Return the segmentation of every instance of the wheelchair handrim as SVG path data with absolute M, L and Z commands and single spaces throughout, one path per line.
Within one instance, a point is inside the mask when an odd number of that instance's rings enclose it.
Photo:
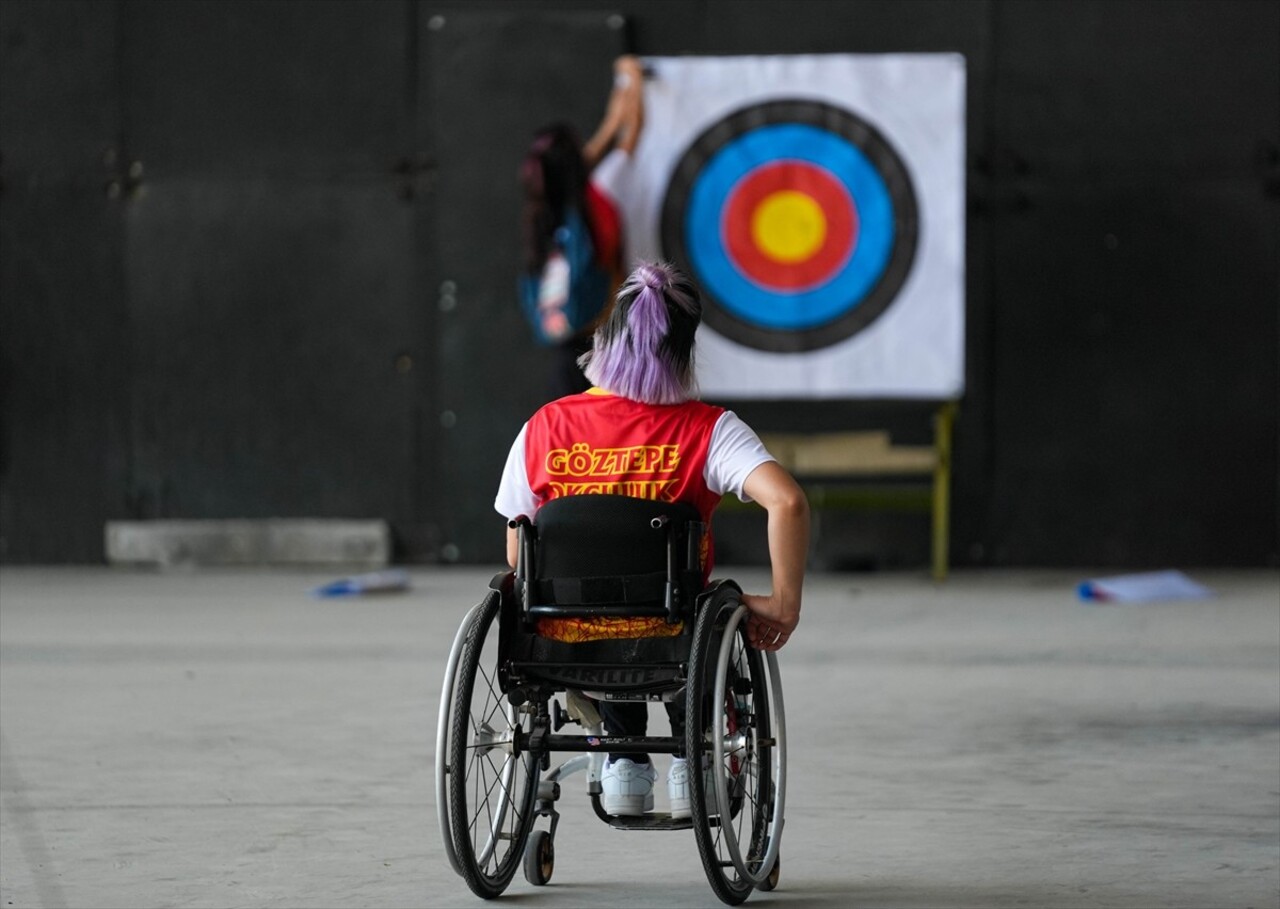
M 475 617 L 476 612 L 484 606 L 486 601 L 482 600 L 467 612 L 460 625 L 449 654 L 442 687 L 436 742 L 435 783 L 438 824 L 448 860 L 455 873 L 463 874 L 455 849 L 450 824 L 447 797 L 448 738 L 455 677 L 466 633 Z
M 743 861 L 736 837 L 725 827 L 726 834 L 723 838 L 738 873 L 754 887 L 762 883 L 768 876 L 778 855 L 785 796 L 785 725 L 780 680 L 775 652 L 767 652 L 765 662 L 768 668 L 763 682 L 775 707 L 776 717 L 771 717 L 777 726 L 772 763 L 774 792 L 773 807 L 768 824 L 768 846 L 764 857 L 759 864 L 760 873 L 752 873 Z M 739 605 L 726 623 L 717 659 L 713 705 L 725 704 L 725 685 L 728 666 L 738 627 L 747 612 L 745 605 Z M 718 729 L 712 737 L 714 767 L 723 768 L 725 760 L 724 738 Z M 727 783 L 723 772 L 717 772 L 713 775 L 716 788 L 717 805 L 725 806 L 729 804 Z
M 500 690 L 496 675 L 485 671 L 486 663 L 497 666 L 491 646 L 497 644 L 501 601 L 496 593 L 487 598 L 468 629 L 456 675 L 449 734 L 448 809 L 455 852 L 462 867 L 461 875 L 475 894 L 489 900 L 503 892 L 518 867 L 532 823 L 537 783 L 537 764 L 529 752 L 516 753 L 518 711 Z M 496 766 L 489 756 L 500 752 L 503 766 Z M 510 830 L 503 830 L 510 819 L 513 825 Z

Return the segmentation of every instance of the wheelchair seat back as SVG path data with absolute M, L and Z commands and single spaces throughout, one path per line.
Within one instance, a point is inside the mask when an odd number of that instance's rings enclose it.
M 685 503 L 670 503 L 613 495 L 581 495 L 556 498 L 542 507 L 531 532 L 532 547 L 524 546 L 527 584 L 526 613 L 528 617 L 666 616 L 673 623 L 684 617 L 702 582 L 700 548 L 705 528 L 695 507 Z
M 554 499 L 540 508 L 535 523 L 519 520 L 520 554 L 515 578 L 520 616 L 511 626 L 509 656 L 503 674 L 526 683 L 648 696 L 670 695 L 683 687 L 691 621 L 672 636 L 605 639 L 569 643 L 540 636 L 536 630 L 541 619 L 661 618 L 672 625 L 693 617 L 694 604 L 703 587 L 702 546 L 706 529 L 696 508 L 690 505 L 610 495 L 585 494 Z

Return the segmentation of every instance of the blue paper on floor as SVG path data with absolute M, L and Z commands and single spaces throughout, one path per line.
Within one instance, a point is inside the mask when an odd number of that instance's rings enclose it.
M 1163 600 L 1203 599 L 1214 595 L 1212 590 L 1193 581 L 1180 571 L 1169 570 L 1090 579 L 1078 585 L 1078 594 L 1082 600 L 1097 602 L 1143 602 Z
M 362 595 L 372 593 L 386 593 L 406 590 L 409 586 L 409 577 L 406 571 L 396 569 L 388 570 L 357 575 L 337 580 L 313 589 L 312 595 L 323 598 Z

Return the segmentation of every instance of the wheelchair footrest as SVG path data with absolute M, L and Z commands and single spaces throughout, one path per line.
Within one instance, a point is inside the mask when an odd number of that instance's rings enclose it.
M 651 831 L 692 829 L 692 818 L 673 818 L 669 812 L 651 812 L 640 815 L 611 815 L 605 812 L 598 794 L 592 794 L 590 797 L 593 809 L 598 817 L 616 829 Z

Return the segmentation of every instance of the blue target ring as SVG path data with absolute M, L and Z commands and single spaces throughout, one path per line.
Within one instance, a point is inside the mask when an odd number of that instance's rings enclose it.
M 785 352 L 812 350 L 834 344 L 865 328 L 889 307 L 909 273 L 917 243 L 917 211 L 911 183 L 901 159 L 873 127 L 846 110 L 813 101 L 773 101 L 745 108 L 722 119 L 701 134 L 681 157 L 669 182 L 663 206 L 661 229 L 664 256 L 684 268 L 704 290 L 706 322 L 725 336 L 757 349 Z M 849 251 L 832 270 L 811 286 L 789 287 L 759 279 L 759 269 L 748 269 L 726 239 L 725 218 L 736 190 L 778 162 L 793 162 L 826 175 L 828 185 L 842 187 L 843 193 L 828 193 L 813 205 L 851 207 L 857 228 Z M 746 228 L 736 225 L 740 237 Z
M 837 319 L 843 311 L 865 299 L 888 265 L 893 241 L 893 205 L 885 182 L 861 150 L 835 135 L 806 124 L 791 123 L 764 127 L 750 132 L 720 149 L 704 168 L 691 194 L 685 216 L 688 258 L 703 282 L 715 286 L 726 310 L 746 322 L 787 331 L 809 329 Z M 824 169 L 844 185 L 855 205 L 860 226 L 859 239 L 846 266 L 824 285 L 798 293 L 780 294 L 751 281 L 731 258 L 720 234 L 698 227 L 717 223 L 730 192 L 751 170 L 781 160 L 799 160 Z

